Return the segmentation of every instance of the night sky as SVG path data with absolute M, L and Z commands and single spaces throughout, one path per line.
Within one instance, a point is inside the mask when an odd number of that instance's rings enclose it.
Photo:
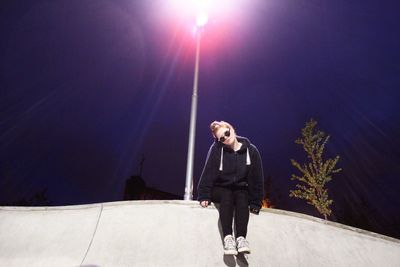
M 183 196 L 185 183 L 186 163 L 196 40 L 190 15 L 177 15 L 167 0 L 85 1 L 60 1 L 1 1 L 0 11 L 0 202 L 8 203 L 27 198 L 46 188 L 48 198 L 52 205 L 81 204 L 122 200 L 125 182 L 131 175 L 139 174 L 139 162 L 144 157 L 143 178 L 148 186 Z M 289 198 L 289 191 L 296 183 L 289 178 L 297 170 L 289 164 L 291 158 L 304 162 L 306 153 L 294 143 L 306 121 L 312 118 L 318 121 L 318 128 L 331 135 L 325 156 L 342 156 L 337 166 L 343 169 L 328 185 L 330 195 L 334 200 L 334 214 L 349 212 L 367 220 L 381 230 L 399 222 L 400 152 L 400 26 L 398 1 L 237 0 L 227 15 L 214 14 L 202 34 L 194 177 L 196 187 L 208 149 L 212 142 L 208 124 L 215 120 L 225 120 L 234 125 L 238 134 L 248 137 L 258 148 L 262 157 L 265 176 L 271 178 L 271 197 L 277 208 L 315 215 L 313 209 L 303 201 Z

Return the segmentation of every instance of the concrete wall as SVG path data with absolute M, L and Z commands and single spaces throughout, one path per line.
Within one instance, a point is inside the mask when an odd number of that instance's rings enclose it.
M 400 241 L 395 239 L 301 214 L 271 209 L 263 210 L 258 216 L 251 214 L 248 233 L 252 254 L 238 257 L 223 255 L 222 243 L 218 221 L 218 212 L 214 207 L 202 208 L 196 202 L 184 201 L 129 201 L 87 205 L 44 208 L 30 208 L 0 207 L 0 266 L 87 266 L 249 266 L 400 266 Z

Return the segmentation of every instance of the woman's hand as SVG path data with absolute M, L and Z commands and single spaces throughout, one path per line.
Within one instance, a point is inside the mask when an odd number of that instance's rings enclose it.
M 255 207 L 251 207 L 250 210 L 250 212 L 256 215 L 259 215 L 260 209 Z
M 203 208 L 209 207 L 208 206 L 209 204 L 207 200 L 203 200 L 205 201 L 201 201 L 200 204 Z

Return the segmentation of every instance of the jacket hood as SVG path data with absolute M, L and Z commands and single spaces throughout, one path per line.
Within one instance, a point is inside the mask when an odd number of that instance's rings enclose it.
M 242 144 L 241 148 L 237 151 L 237 153 L 241 153 L 245 152 L 246 154 L 246 165 L 251 165 L 251 161 L 250 157 L 249 148 L 251 145 L 251 143 L 249 139 L 245 137 L 240 136 L 236 136 L 238 142 L 242 143 Z M 234 151 L 231 148 L 217 141 L 215 141 L 218 148 L 219 150 L 220 148 L 220 158 L 219 171 L 222 171 L 223 169 L 223 162 L 224 150 L 230 151 Z
M 237 136 L 237 138 L 238 142 L 242 143 L 242 147 L 238 150 L 241 151 L 250 147 L 251 143 L 249 139 L 245 137 L 239 136 Z

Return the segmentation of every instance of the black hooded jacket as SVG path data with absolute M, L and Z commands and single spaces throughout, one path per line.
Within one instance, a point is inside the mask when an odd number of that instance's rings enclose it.
M 208 153 L 206 161 L 198 186 L 198 200 L 202 201 L 206 200 L 211 202 L 212 186 L 220 186 L 224 187 L 237 186 L 247 188 L 249 193 L 249 206 L 255 208 L 261 208 L 263 196 L 264 196 L 264 178 L 261 158 L 257 149 L 247 138 L 243 137 L 237 136 L 237 140 L 242 144 L 241 148 L 237 151 L 232 150 L 231 148 L 219 142 L 215 141 L 211 146 Z

